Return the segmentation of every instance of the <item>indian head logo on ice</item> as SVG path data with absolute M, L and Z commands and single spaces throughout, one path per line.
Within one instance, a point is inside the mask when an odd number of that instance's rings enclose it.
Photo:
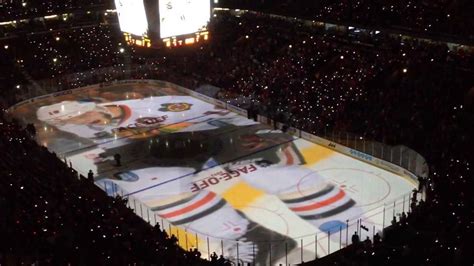
M 166 115 L 162 116 L 154 117 L 144 117 L 138 118 L 135 120 L 135 124 L 131 124 L 127 126 L 130 128 L 137 127 L 150 127 L 160 125 L 168 119 L 168 116 Z
M 162 106 L 159 110 L 159 111 L 166 112 L 181 112 L 186 111 L 191 109 L 192 104 L 184 103 L 168 103 L 160 105 Z

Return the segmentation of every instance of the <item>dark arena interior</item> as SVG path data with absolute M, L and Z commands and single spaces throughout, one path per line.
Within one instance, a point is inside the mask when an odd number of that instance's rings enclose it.
M 473 156 L 474 138 L 474 5 L 472 0 L 331 1 L 321 0 L 0 0 L 0 245 L 0 265 L 387 265 L 474 265 L 474 255 L 470 240 L 474 238 Z

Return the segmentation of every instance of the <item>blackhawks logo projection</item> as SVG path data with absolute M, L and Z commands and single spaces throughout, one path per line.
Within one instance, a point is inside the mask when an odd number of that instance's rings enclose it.
M 191 109 L 192 104 L 186 103 L 165 103 L 167 104 L 162 104 L 162 108 L 159 109 L 159 111 L 166 112 L 181 112 L 186 111 Z

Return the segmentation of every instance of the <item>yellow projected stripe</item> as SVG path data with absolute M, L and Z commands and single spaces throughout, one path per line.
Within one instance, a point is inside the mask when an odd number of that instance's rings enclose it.
M 198 236 L 193 232 L 188 232 L 184 229 L 180 227 L 174 226 L 170 226 L 172 227 L 165 228 L 169 235 L 174 235 L 178 240 L 178 245 L 183 248 L 183 249 L 188 250 L 192 248 L 203 247 L 206 245 L 206 241 Z
M 244 182 L 239 182 L 223 193 L 222 196 L 232 207 L 238 210 L 241 210 L 249 206 L 256 200 L 260 197 L 266 193 L 262 191 L 252 187 Z
M 180 123 L 179 123 L 168 125 L 162 128 L 160 128 L 160 131 L 165 132 L 173 133 L 180 130 L 184 128 L 186 128 L 192 125 L 193 125 L 193 123 L 187 122 L 182 122 Z
M 223 193 L 222 196 L 232 207 L 238 210 L 242 210 L 249 206 L 259 198 L 266 193 L 253 187 L 244 182 L 239 182 Z M 305 160 L 307 165 L 313 165 L 325 159 L 334 154 L 334 151 L 328 148 L 322 146 L 316 145 L 312 145 L 312 146 L 301 150 L 301 154 L 302 154 Z
M 323 146 L 317 145 L 313 145 L 313 146 L 303 149 L 300 151 L 302 155 L 305 160 L 306 164 L 310 166 L 315 164 L 325 159 L 326 159 L 335 153 L 336 152 L 332 150 Z

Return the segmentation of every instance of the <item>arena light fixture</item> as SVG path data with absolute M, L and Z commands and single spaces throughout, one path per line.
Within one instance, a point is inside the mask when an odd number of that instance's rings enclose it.
M 53 19 L 58 17 L 58 15 L 47 15 L 49 16 L 44 16 L 44 19 Z

